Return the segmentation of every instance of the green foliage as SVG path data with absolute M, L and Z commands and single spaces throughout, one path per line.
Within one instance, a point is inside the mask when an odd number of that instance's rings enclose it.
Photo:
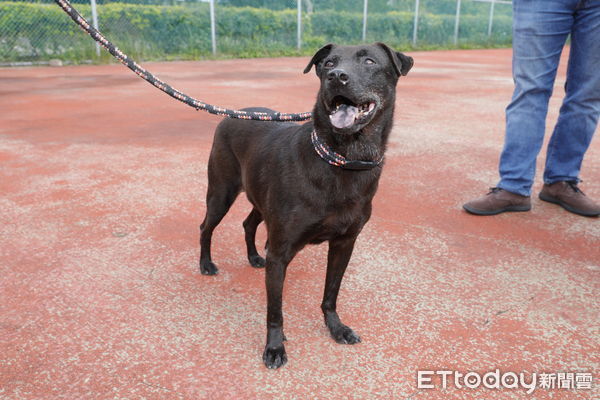
M 362 12 L 364 5 L 364 0 L 302 0 L 303 9 L 306 10 L 311 8 L 317 12 L 328 10 L 335 10 L 343 12 L 356 13 Z M 272 10 L 293 9 L 297 8 L 297 0 L 217 0 L 219 4 L 227 6 L 263 8 Z M 413 12 L 415 8 L 415 0 L 368 0 L 368 7 L 369 13 L 408 12 Z M 440 15 L 454 15 L 456 12 L 457 0 L 420 0 L 420 10 L 425 13 Z M 486 3 L 480 3 L 469 1 L 462 1 L 461 9 L 461 13 L 474 15 L 489 12 L 490 5 Z M 497 3 L 496 7 L 498 15 L 510 16 L 511 6 Z M 155 0 L 128 0 L 126 1 L 146 2 L 157 1 Z
M 275 10 L 292 9 L 297 7 L 297 3 L 296 0 L 218 0 L 219 3 L 226 6 L 239 7 L 266 8 L 265 9 Z
M 314 0 L 315 12 L 303 14 L 303 48 L 301 52 L 296 50 L 296 13 L 295 9 L 273 10 L 262 8 L 217 6 L 217 36 L 220 56 L 249 57 L 308 54 L 326 43 L 355 44 L 361 42 L 362 24 L 362 11 L 349 10 L 350 0 L 344 10 L 318 9 L 319 1 Z M 211 56 L 209 5 L 203 2 L 174 6 L 129 4 L 114 2 L 98 5 L 100 30 L 124 52 L 138 60 L 161 59 L 194 59 Z M 96 58 L 93 41 L 74 24 L 60 8 L 52 4 L 0 1 L 0 62 L 13 61 L 58 59 L 77 61 Z M 371 12 L 368 17 L 367 42 L 382 41 L 400 48 L 411 47 L 414 18 L 412 11 L 394 11 L 379 13 Z M 487 35 L 487 15 L 461 15 L 460 46 L 489 46 L 510 44 L 511 35 L 511 17 L 499 15 L 494 19 L 494 35 L 489 39 Z M 422 12 L 419 19 L 418 45 L 424 48 L 451 45 L 454 29 L 454 15 L 437 15 Z M 82 4 L 76 7 L 86 18 L 90 18 L 90 6 Z M 389 6 L 400 7 L 405 0 L 385 0 Z M 106 61 L 110 58 L 104 51 L 100 61 Z M 420 0 L 425 4 L 433 0 Z
M 93 48 L 89 43 L 89 39 L 83 38 L 77 25 L 66 23 L 64 12 L 58 7 L 51 5 L 2 2 L 0 6 L 0 61 L 31 59 L 45 59 L 57 56 L 79 59 L 91 58 Z
M 281 50 L 291 47 L 295 47 L 296 33 L 296 12 L 292 10 L 276 11 L 246 7 L 244 8 L 223 7 L 218 9 L 219 15 L 217 22 L 217 30 L 219 37 L 219 50 L 225 53 L 236 54 L 241 48 L 242 56 L 260 53 L 262 49 L 268 48 Z

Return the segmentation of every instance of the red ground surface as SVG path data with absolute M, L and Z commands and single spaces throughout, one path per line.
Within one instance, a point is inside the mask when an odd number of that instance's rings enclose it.
M 339 309 L 342 318 L 362 336 L 363 343 L 353 346 L 338 345 L 328 336 L 319 307 L 324 281 L 326 245 L 305 248 L 289 267 L 284 297 L 289 364 L 277 371 L 266 370 L 260 361 L 265 337 L 264 271 L 247 266 L 241 224 L 250 206 L 241 196 L 215 233 L 213 255 L 221 270 L 217 277 L 202 276 L 198 270 L 198 226 L 205 212 L 206 168 L 213 131 L 220 118 L 192 110 L 156 90 L 120 65 L 49 68 L 0 69 L 0 399 L 251 399 L 255 398 L 458 399 L 588 399 L 600 397 L 598 383 L 590 390 L 537 390 L 529 397 L 523 390 L 455 389 L 417 390 L 417 370 L 548 372 L 592 372 L 597 381 L 600 363 L 600 224 L 534 198 L 532 212 L 485 217 L 466 215 L 460 205 L 497 183 L 497 161 L 503 141 L 503 110 L 511 95 L 510 50 L 414 52 L 415 67 L 399 84 L 395 126 L 372 218 L 360 237 L 341 291 Z M 205 101 L 229 107 L 260 105 L 290 112 L 311 110 L 318 86 L 317 77 L 301 73 L 309 58 L 150 63 L 146 67 L 174 86 Z M 589 149 L 582 174 L 587 195 L 600 200 L 600 140 Z M 549 117 L 548 132 L 556 119 L 564 82 L 564 67 L 559 75 Z

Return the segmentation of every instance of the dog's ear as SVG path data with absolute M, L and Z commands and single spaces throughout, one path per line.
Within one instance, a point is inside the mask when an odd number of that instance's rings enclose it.
M 395 70 L 398 76 L 402 75 L 403 76 L 407 75 L 407 74 L 414 64 L 413 58 L 402 53 L 395 51 L 385 44 L 380 42 L 375 43 L 384 50 L 387 54 L 390 59 Z
M 315 65 L 315 69 L 318 76 L 320 71 L 319 64 L 324 58 L 328 56 L 334 46 L 335 45 L 330 43 L 324 46 L 316 52 L 306 67 L 303 72 L 306 74 L 310 71 L 313 65 Z

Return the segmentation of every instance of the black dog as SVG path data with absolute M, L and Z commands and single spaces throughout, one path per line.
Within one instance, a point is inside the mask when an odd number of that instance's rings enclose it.
M 254 267 L 266 266 L 267 312 L 267 338 L 262 360 L 268 368 L 278 368 L 286 363 L 287 358 L 283 342 L 282 292 L 287 266 L 297 252 L 306 245 L 329 241 L 327 271 L 322 310 L 331 335 L 338 343 L 351 344 L 360 342 L 359 335 L 341 322 L 336 311 L 336 302 L 342 278 L 351 256 L 356 238 L 371 215 L 371 203 L 377 189 L 388 137 L 392 127 L 396 85 L 400 75 L 406 75 L 413 65 L 413 59 L 391 49 L 383 43 L 360 46 L 346 46 L 326 45 L 316 53 L 303 72 L 308 73 L 314 64 L 321 84 L 313 114 L 313 122 L 299 124 L 225 119 L 217 128 L 208 165 L 207 212 L 201 227 L 201 244 L 200 267 L 202 274 L 215 275 L 218 270 L 211 260 L 210 250 L 212 233 L 241 191 L 245 191 L 254 208 L 243 223 L 249 262 Z M 266 262 L 257 252 L 255 245 L 256 228 L 264 219 L 268 232 Z M 253 107 L 250 111 L 272 111 Z

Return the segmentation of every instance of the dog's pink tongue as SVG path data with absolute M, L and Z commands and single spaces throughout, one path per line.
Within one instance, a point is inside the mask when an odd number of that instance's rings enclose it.
M 355 107 L 350 105 L 342 104 L 334 113 L 330 115 L 330 120 L 333 126 L 340 129 L 349 127 L 354 123 L 355 117 L 359 110 Z

